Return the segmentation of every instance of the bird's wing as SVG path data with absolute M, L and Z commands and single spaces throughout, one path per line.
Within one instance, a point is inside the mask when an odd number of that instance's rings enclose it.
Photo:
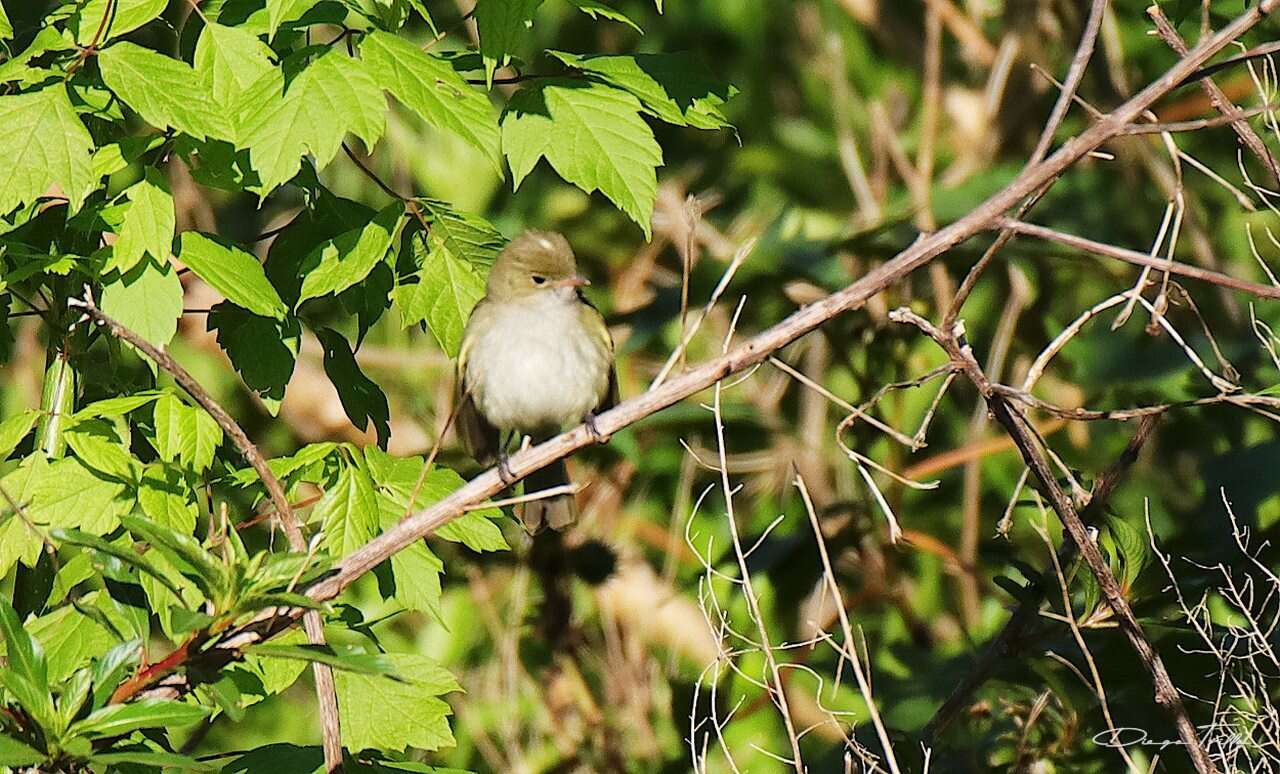
M 609 375 L 607 387 L 594 411 L 598 413 L 611 408 L 619 402 L 619 392 L 616 368 L 614 357 L 614 345 L 605 320 L 603 316 L 595 306 L 579 291 L 579 297 L 582 302 L 581 316 L 583 323 L 588 329 L 594 338 L 603 343 L 608 355 L 609 365 Z
M 467 359 L 473 342 L 471 323 L 478 314 L 484 315 L 487 301 L 482 299 L 473 310 L 464 333 L 456 363 L 455 422 L 457 433 L 468 453 L 483 464 L 490 464 L 498 456 L 500 439 L 499 432 L 486 419 L 477 407 L 466 378 Z

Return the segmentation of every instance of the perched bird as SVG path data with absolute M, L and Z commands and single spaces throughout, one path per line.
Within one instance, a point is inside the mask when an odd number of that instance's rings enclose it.
M 466 325 L 457 364 L 459 391 L 456 425 L 464 444 L 477 460 L 487 465 L 496 460 L 505 480 L 513 479 L 505 463 L 509 444 L 526 434 L 538 442 L 584 420 L 594 430 L 594 415 L 618 401 L 612 341 L 602 315 L 580 292 L 589 282 L 577 274 L 575 255 L 564 236 L 554 232 L 528 231 L 511 241 L 497 257 L 488 275 L 486 295 L 475 307 Z M 572 523 L 576 514 L 572 494 L 525 502 L 521 517 L 528 531 L 537 533 L 544 525 L 560 531 Z M 531 493 L 569 483 L 563 460 L 525 477 L 525 491 Z

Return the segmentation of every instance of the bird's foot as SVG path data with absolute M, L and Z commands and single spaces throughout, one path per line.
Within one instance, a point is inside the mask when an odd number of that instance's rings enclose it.
M 597 418 L 594 412 L 588 412 L 584 417 L 583 421 L 588 429 L 594 443 L 599 444 L 606 444 L 610 441 L 610 436 L 604 434 L 599 430 L 596 420 Z
M 498 472 L 501 480 L 505 486 L 509 487 L 516 483 L 517 478 L 512 471 L 509 464 L 509 456 L 504 452 L 499 454 L 497 462 Z

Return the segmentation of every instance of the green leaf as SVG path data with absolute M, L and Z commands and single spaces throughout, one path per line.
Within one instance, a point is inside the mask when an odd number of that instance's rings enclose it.
M 209 22 L 202 31 L 195 51 L 194 62 L 195 70 L 202 79 L 212 101 L 227 118 L 229 125 L 229 139 L 239 147 L 245 147 L 249 138 L 246 129 L 254 114 L 262 108 L 261 98 L 280 99 L 284 91 L 284 74 L 274 63 L 275 53 L 253 33 L 241 27 L 231 27 Z
M 271 413 L 276 413 L 284 396 L 285 389 L 293 373 L 301 339 L 301 328 L 298 319 L 292 316 L 279 319 L 255 315 L 237 306 L 225 302 L 214 305 L 207 318 L 207 329 L 216 332 L 217 340 L 248 387 L 256 392 Z
M 430 751 L 455 744 L 446 719 L 451 712 L 448 703 L 436 697 L 460 689 L 455 679 L 432 659 L 414 654 L 386 654 L 398 678 L 362 675 L 343 671 L 334 674 L 342 719 L 342 741 L 349 750 L 377 749 L 399 751 L 409 747 Z
M 484 94 L 471 86 L 446 60 L 427 53 L 408 41 L 390 33 L 375 31 L 367 36 L 360 49 L 362 59 L 379 86 L 392 93 L 398 100 L 432 126 L 454 134 L 483 153 L 497 172 L 501 175 L 500 133 L 492 105 Z
M 144 728 L 185 726 L 196 722 L 207 716 L 209 712 L 207 708 L 178 701 L 159 699 L 142 699 L 123 704 L 111 704 L 93 713 L 86 718 L 72 725 L 68 733 L 90 737 L 120 736 Z
M 643 30 L 633 21 L 624 14 L 598 0 L 569 0 L 569 3 L 593 19 L 605 18 L 628 25 L 637 32 L 643 34 Z
M 102 50 L 97 57 L 104 82 L 121 99 L 151 125 L 161 129 L 172 128 L 202 140 L 208 137 L 230 139 L 227 118 L 216 106 L 192 67 L 181 61 L 130 42 L 121 42 Z
M 181 261 L 230 301 L 258 315 L 283 320 L 287 310 L 275 289 L 269 282 L 261 265 L 252 255 L 232 246 L 224 245 L 201 233 L 190 231 L 181 234 L 179 256 Z
M 147 465 L 139 482 L 137 495 L 139 504 L 144 514 L 150 519 L 180 532 L 193 532 L 196 523 L 197 509 L 192 499 L 190 489 L 179 472 L 172 467 L 157 463 Z
M 316 0 L 305 0 L 301 2 L 297 0 L 266 0 L 268 35 L 273 38 L 282 23 L 296 18 L 316 4 Z
M 385 498 L 382 508 L 383 530 L 387 529 L 413 511 L 425 508 L 443 499 L 464 485 L 465 481 L 452 469 L 434 467 L 423 473 L 424 460 L 420 457 L 395 458 L 373 447 L 367 447 L 364 451 L 367 465 L 371 476 Z M 490 520 L 503 517 L 498 508 L 486 508 L 468 512 L 437 530 L 436 534 L 448 540 L 463 543 L 477 552 L 504 550 L 509 548 L 498 526 Z
M 668 123 L 704 129 L 717 129 L 731 126 L 719 108 L 737 93 L 737 89 L 716 79 L 700 59 L 687 52 L 664 54 L 643 54 L 627 56 L 582 56 L 560 51 L 547 52 L 572 68 L 581 70 L 633 95 L 641 102 L 646 112 Z
M 130 205 L 125 212 L 124 224 L 112 249 L 112 258 L 107 268 L 114 268 L 122 274 L 128 273 L 146 254 L 150 254 L 160 266 L 167 266 L 172 249 L 176 218 L 173 200 L 163 176 L 154 168 L 147 168 L 144 179 L 130 187 L 126 192 Z
M 640 116 L 641 105 L 633 95 L 604 85 L 559 79 L 548 81 L 538 88 L 523 89 L 510 99 L 502 121 L 503 146 L 512 170 L 514 187 L 518 186 L 544 155 L 561 177 L 589 193 L 600 190 L 643 229 L 647 239 L 651 233 L 651 217 L 657 188 L 656 167 L 662 164 L 662 153 L 649 127 Z
M 72 107 L 65 86 L 59 83 L 34 92 L 0 97 L 0 156 L 5 162 L 0 168 L 0 213 L 4 213 L 58 190 L 69 199 L 71 211 L 78 210 L 97 182 L 91 166 L 92 139 Z
M 326 373 L 337 390 L 344 410 L 355 426 L 362 431 L 372 422 L 376 433 L 379 446 L 384 446 L 390 437 L 389 416 L 389 406 L 385 395 L 375 382 L 368 378 L 361 370 L 348 343 L 342 335 L 329 328 L 324 328 L 315 332 L 324 349 L 323 365 Z
M 102 288 L 100 303 L 103 312 L 163 351 L 175 335 L 183 307 L 183 288 L 175 270 L 165 259 L 147 259 L 122 276 L 117 276 Z
M 266 643 L 251 646 L 247 652 L 259 656 L 286 659 L 291 659 L 324 664 L 339 670 L 366 675 L 395 675 L 396 668 L 392 660 L 381 654 L 353 653 L 338 653 L 326 645 L 282 645 Z
M 125 481 L 133 481 L 136 476 L 136 462 L 129 452 L 126 444 L 112 423 L 101 419 L 89 419 L 80 421 L 64 430 L 63 436 L 77 456 L 85 465 L 106 476 Z
M 125 484 L 102 477 L 76 458 L 64 458 L 50 464 L 44 461 L 43 455 L 37 454 L 16 471 L 29 477 L 24 488 L 26 516 L 37 526 L 78 527 L 88 533 L 99 535 L 112 531 L 119 525 L 119 515 L 129 503 L 119 498 L 125 492 Z
M 363 280 L 387 254 L 403 223 L 404 206 L 398 202 L 385 208 L 363 227 L 348 231 L 323 243 L 304 259 L 301 270 L 304 274 L 298 303 L 328 294 L 340 292 Z
M 377 497 L 372 481 L 364 470 L 354 465 L 346 465 L 335 483 L 327 489 L 315 508 L 312 518 L 321 522 L 326 545 L 334 555 L 345 555 L 364 545 L 377 534 L 379 522 Z
M 109 631 L 89 616 L 69 604 L 30 622 L 27 627 L 32 636 L 38 640 L 47 655 L 50 681 L 55 684 L 64 680 L 93 657 L 105 653 L 116 641 Z
M 441 608 L 443 564 L 423 541 L 419 541 L 392 555 L 390 560 L 393 580 L 395 585 L 394 598 L 407 608 L 425 613 L 439 620 L 443 618 Z
M 1123 589 L 1130 589 L 1142 570 L 1150 560 L 1150 553 L 1146 533 L 1118 517 L 1107 518 L 1107 522 L 1119 553 L 1124 562 L 1122 584 Z
M 458 218 L 438 218 L 424 241 L 421 235 L 416 235 L 411 243 L 415 260 L 419 268 L 417 283 L 397 286 L 392 295 L 400 313 L 402 325 L 406 328 L 424 321 L 441 347 L 451 358 L 457 356 L 466 322 L 474 306 L 484 295 L 488 268 L 501 245 L 501 236 L 477 219 L 462 216 Z
M 528 38 L 534 12 L 541 4 L 543 0 L 477 0 L 473 11 L 479 37 L 479 48 L 484 61 L 487 86 L 491 86 L 493 74 L 497 67 L 505 65 Z
M 105 705 L 111 695 L 136 663 L 140 660 L 142 649 L 140 640 L 135 639 L 120 643 L 114 646 L 93 663 L 93 706 L 97 708 Z
M 179 589 L 173 582 L 154 566 L 150 560 L 127 546 L 108 541 L 74 528 L 56 528 L 51 531 L 51 537 L 60 542 L 83 547 L 102 553 L 135 568 L 152 577 L 175 593 L 179 594 Z
M 289 85 L 282 99 L 268 99 L 243 128 L 250 149 L 251 162 L 261 179 L 260 193 L 265 195 L 298 174 L 302 156 L 311 153 L 318 169 L 327 165 L 337 153 L 345 136 L 354 132 L 369 149 L 375 146 L 384 129 L 386 106 L 385 97 L 361 61 L 349 57 L 337 49 L 329 49 L 315 59 Z
M 155 444 L 157 452 L 165 462 L 179 461 L 197 473 L 203 471 L 212 463 L 216 450 L 222 439 L 222 431 L 215 420 L 201 408 L 188 406 L 175 396 L 167 395 L 158 400 L 154 408 Z
M 0 4 L 0 40 L 4 40 L 11 39 L 15 33 L 11 22 L 2 4 Z
M 17 675 L 32 682 L 36 688 L 48 690 L 48 673 L 46 656 L 39 642 L 23 627 L 16 611 L 6 598 L 0 596 L 0 632 L 4 638 L 7 669 Z
M 188 756 L 175 753 L 149 750 L 136 750 L 132 751 L 94 753 L 89 760 L 107 766 L 117 766 L 121 764 L 135 764 L 156 769 L 176 769 L 182 771 L 217 771 L 220 765 L 210 762 L 204 762 Z
M 168 0 L 88 0 L 71 16 L 69 27 L 78 45 L 87 46 L 96 41 L 99 45 L 138 28 L 160 16 L 168 4 Z M 111 14 L 105 27 L 103 23 L 109 10 Z
M 126 516 L 120 519 L 129 531 L 151 543 L 153 547 L 161 549 L 177 557 L 192 567 L 196 574 L 195 581 L 203 594 L 212 599 L 217 599 L 230 585 L 230 576 L 226 566 L 201 546 L 197 540 L 188 534 L 178 532 L 166 526 L 134 516 Z
M 38 751 L 22 742 L 5 735 L 0 735 L 0 766 L 18 768 L 35 765 L 45 760 L 46 756 Z M 2 9 L 0 9 L 0 15 L 4 15 Z
M 39 417 L 39 413 L 35 410 L 26 410 L 0 422 L 0 460 L 6 459 L 29 433 Z

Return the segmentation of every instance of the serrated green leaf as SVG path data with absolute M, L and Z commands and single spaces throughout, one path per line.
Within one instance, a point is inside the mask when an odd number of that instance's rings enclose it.
M 261 265 L 256 258 L 236 247 L 222 244 L 199 232 L 188 231 L 181 234 L 179 259 L 230 301 L 258 315 L 282 320 L 288 311 L 275 289 L 269 282 Z
M 731 126 L 719 108 L 737 93 L 737 89 L 716 79 L 702 61 L 694 55 L 686 52 L 666 54 L 644 54 L 624 56 L 583 56 L 555 50 L 547 52 L 574 69 L 581 70 L 635 96 L 642 104 L 646 112 L 668 123 L 704 129 L 717 129 Z
M 485 95 L 468 84 L 446 60 L 423 51 L 408 41 L 389 33 L 376 31 L 369 34 L 361 46 L 361 56 L 377 84 L 431 125 L 455 135 L 479 150 L 501 175 L 500 133 L 493 107 Z
M 26 515 L 36 527 L 77 527 L 91 534 L 105 534 L 118 527 L 120 514 L 129 504 L 120 497 L 125 492 L 125 484 L 101 476 L 75 458 L 65 458 L 46 465 L 42 455 L 38 454 L 18 470 L 30 476 L 24 490 Z
M 385 97 L 361 61 L 347 56 L 337 49 L 330 49 L 316 58 L 291 82 L 282 98 L 266 100 L 244 127 L 244 136 L 250 148 L 251 161 L 261 180 L 260 193 L 265 195 L 298 174 L 302 156 L 311 153 L 317 169 L 325 167 L 337 153 L 345 136 L 352 132 L 372 149 L 384 131 L 386 105 Z
M 277 413 L 287 385 L 293 373 L 301 339 L 301 328 L 297 318 L 289 317 L 279 320 L 253 314 L 226 302 L 213 306 L 206 322 L 209 330 L 216 331 L 217 340 L 248 387 L 256 392 L 272 414 Z
M 0 96 L 0 157 L 6 161 L 0 168 L 0 213 L 8 212 L 18 206 L 29 203 L 46 194 L 59 191 L 69 199 L 71 211 L 78 210 L 97 182 L 91 164 L 93 141 L 72 106 L 65 86 L 59 83 L 31 93 Z
M 457 237 L 457 233 L 468 227 L 458 222 L 438 229 L 434 225 L 425 242 L 419 234 L 412 241 L 413 255 L 419 267 L 417 283 L 400 285 L 393 292 L 392 296 L 399 310 L 402 326 L 407 327 L 425 322 L 442 349 L 451 357 L 457 356 L 466 322 L 476 303 L 484 296 L 488 264 L 479 258 L 477 251 L 458 250 L 459 243 L 468 241 Z M 501 244 L 495 239 L 486 243 L 495 246 Z M 478 237 L 483 231 L 476 229 L 472 233 Z
M 150 254 L 158 265 L 167 267 L 172 249 L 176 219 L 174 204 L 167 183 L 157 170 L 148 168 L 143 179 L 125 191 L 130 204 L 125 213 L 124 224 L 112 249 L 112 258 L 106 270 L 115 269 L 123 275 L 128 273 L 146 254 Z
M 132 481 L 136 476 L 136 463 L 113 424 L 101 419 L 82 420 L 65 429 L 62 435 L 81 462 L 96 471 L 108 477 L 124 481 Z
M 44 754 L 20 741 L 4 735 L 0 735 L 0 766 L 19 768 L 34 765 L 44 761 L 46 757 Z M 0 14 L 4 13 L 0 9 Z
M 203 82 L 192 68 L 184 62 L 129 42 L 121 42 L 104 49 L 97 57 L 104 81 L 110 89 L 152 126 L 163 129 L 172 128 L 202 140 L 207 137 L 231 139 L 226 116 L 217 109 Z
M 88 419 L 103 417 L 116 417 L 123 416 L 154 401 L 165 393 L 158 390 L 150 390 L 123 396 L 96 401 L 81 409 L 72 415 L 71 419 L 76 422 Z
M 502 121 L 503 144 L 516 188 L 544 155 L 561 177 L 589 193 L 599 190 L 642 227 L 647 239 L 651 233 L 651 217 L 657 188 L 656 169 L 662 162 L 662 153 L 649 127 L 640 116 L 641 104 L 632 94 L 601 84 L 557 79 L 545 82 L 541 87 L 521 90 L 510 100 Z
M 34 410 L 26 410 L 0 422 L 0 460 L 7 459 L 17 446 L 30 432 L 39 416 L 38 412 Z
M 122 276 L 117 276 L 102 288 L 100 303 L 103 312 L 163 351 L 175 335 L 183 307 L 183 288 L 174 268 L 164 258 L 159 262 L 149 258 Z M 153 370 L 156 365 L 147 359 Z
M 78 45 L 87 46 L 96 41 L 100 45 L 140 27 L 160 16 L 168 4 L 168 0 L 89 0 L 72 14 L 68 25 Z M 104 16 L 107 22 L 104 27 Z
M 409 609 L 424 613 L 442 621 L 441 601 L 442 593 L 441 577 L 444 571 L 443 564 L 424 542 L 419 541 L 392 555 L 390 562 L 393 580 L 395 585 L 394 598 Z M 392 506 L 398 513 L 398 507 Z
M 607 5 L 599 0 L 569 0 L 569 3 L 593 19 L 603 18 L 623 23 L 629 26 L 637 32 L 643 34 L 643 30 L 633 21 L 623 13 Z
M 493 74 L 497 67 L 506 65 L 514 53 L 523 46 L 529 37 L 534 13 L 541 4 L 543 0 L 477 0 L 473 11 L 479 37 L 479 49 L 484 61 L 487 86 L 491 86 Z
M 383 529 L 387 529 L 412 512 L 425 508 L 443 499 L 466 483 L 455 471 L 437 466 L 423 472 L 424 460 L 420 457 L 395 458 L 373 447 L 366 447 L 365 458 L 370 474 L 385 499 L 382 504 Z M 471 511 L 436 530 L 435 534 L 450 541 L 461 542 L 477 552 L 504 550 L 509 548 L 499 528 L 491 519 L 502 518 L 502 513 L 496 507 Z
M 129 703 L 107 705 L 72 726 L 68 733 L 94 738 L 123 735 L 139 729 L 147 728 L 185 726 L 203 719 L 210 712 L 207 708 L 182 702 L 160 699 L 140 699 Z
M 264 99 L 279 100 L 284 91 L 284 74 L 274 63 L 275 53 L 252 32 L 242 27 L 232 27 L 210 22 L 202 31 L 195 51 L 194 66 L 214 103 L 228 119 L 230 140 L 239 147 L 244 147 L 249 139 L 246 129 L 254 115 L 262 109 Z
M 349 750 L 369 749 L 399 751 L 409 747 L 430 751 L 454 744 L 447 718 L 451 711 L 447 703 L 436 697 L 460 689 L 455 679 L 434 661 L 424 656 L 400 653 L 385 655 L 394 667 L 398 679 L 345 672 L 334 673 L 342 719 L 342 741 Z
M 154 447 L 165 462 L 179 462 L 195 472 L 202 472 L 211 464 L 217 447 L 222 442 L 222 431 L 214 419 L 201 408 L 189 406 L 173 395 L 165 395 L 157 401 L 153 411 L 155 431 Z
M 191 497 L 190 489 L 179 472 L 172 467 L 157 463 L 152 463 L 145 468 L 139 482 L 137 497 L 144 514 L 150 519 L 180 532 L 193 532 L 196 523 L 197 509 Z
M 362 281 L 387 254 L 403 223 L 404 206 L 396 202 L 382 210 L 368 223 L 324 242 L 304 259 L 301 269 L 303 279 L 298 303 L 332 293 L 340 292 Z
M 324 349 L 323 365 L 326 373 L 337 390 L 344 410 L 355 426 L 363 432 L 372 422 L 380 446 L 385 446 L 390 437 L 389 406 L 385 395 L 379 386 L 361 371 L 347 340 L 341 335 L 328 327 L 315 332 Z
M 30 622 L 27 627 L 32 636 L 38 640 L 47 655 L 50 683 L 57 684 L 68 677 L 91 658 L 105 653 L 116 641 L 110 632 L 90 617 L 71 606 L 64 606 Z
M 345 555 L 364 545 L 377 534 L 379 524 L 377 499 L 373 484 L 366 472 L 355 465 L 346 465 L 335 483 L 327 489 L 313 511 L 313 518 L 321 522 L 326 545 L 334 555 Z

